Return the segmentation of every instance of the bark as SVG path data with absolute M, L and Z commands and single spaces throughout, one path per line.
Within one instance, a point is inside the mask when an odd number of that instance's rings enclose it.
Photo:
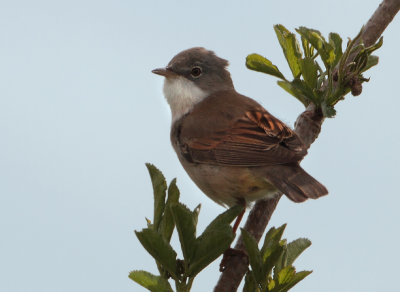
M 400 0 L 384 0 L 377 9 L 368 21 L 365 28 L 362 38 L 366 46 L 370 46 L 374 44 L 379 38 L 383 32 L 396 15 L 400 8 Z
M 384 0 L 370 18 L 365 26 L 362 34 L 362 38 L 366 46 L 373 45 L 378 39 L 400 9 L 400 0 Z M 279 193 L 276 198 L 268 200 L 261 200 L 256 203 L 252 209 L 248 217 L 244 228 L 259 241 L 282 195 Z M 225 270 L 222 272 L 218 282 L 214 289 L 214 292 L 231 292 L 236 291 L 243 277 L 248 269 L 248 260 L 246 256 L 236 256 L 229 259 L 225 264 Z M 314 105 L 310 105 L 297 119 L 295 125 L 295 131 L 308 147 L 316 140 L 321 130 L 324 119 L 320 111 Z M 243 243 L 240 236 L 235 246 L 236 249 L 243 249 Z

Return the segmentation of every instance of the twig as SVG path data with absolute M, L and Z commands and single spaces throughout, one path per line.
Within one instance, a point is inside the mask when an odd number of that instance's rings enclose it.
M 368 21 L 364 29 L 362 36 L 365 46 L 373 45 L 378 39 L 400 9 L 400 0 L 384 0 L 377 9 Z M 281 194 L 278 194 L 275 199 L 265 200 L 261 200 L 256 203 L 252 209 L 248 217 L 244 228 L 259 241 L 279 201 Z M 236 291 L 240 283 L 248 268 L 248 261 L 246 257 L 232 257 L 229 262 L 225 265 L 226 269 L 222 272 L 218 282 L 214 289 L 214 292 L 231 292 Z M 311 104 L 298 118 L 295 124 L 295 131 L 308 147 L 313 143 L 320 133 L 321 127 L 324 120 L 321 113 Z M 243 249 L 243 243 L 240 236 L 234 248 Z

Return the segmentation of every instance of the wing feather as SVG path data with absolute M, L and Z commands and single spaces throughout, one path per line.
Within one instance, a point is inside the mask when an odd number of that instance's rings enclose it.
M 247 111 L 238 119 L 233 122 L 229 127 L 212 133 L 206 136 L 188 137 L 183 142 L 185 154 L 190 156 L 190 160 L 196 163 L 205 163 L 219 165 L 242 166 L 261 166 L 283 164 L 298 162 L 306 153 L 306 148 L 295 132 L 282 122 L 260 107 L 251 111 Z

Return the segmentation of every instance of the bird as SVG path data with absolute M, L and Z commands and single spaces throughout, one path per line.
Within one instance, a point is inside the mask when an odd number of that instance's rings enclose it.
M 253 201 L 265 198 L 273 198 L 279 191 L 286 195 L 293 202 L 300 203 L 310 198 L 315 199 L 328 194 L 328 190 L 301 167 L 300 162 L 307 153 L 307 148 L 298 135 L 288 126 L 270 113 L 256 101 L 237 92 L 234 87 L 228 68 L 229 62 L 217 56 L 214 52 L 201 47 L 195 47 L 183 51 L 174 56 L 166 67 L 155 69 L 151 71 L 164 77 L 163 93 L 171 109 L 172 119 L 170 135 L 171 142 L 181 164 L 194 183 L 210 198 L 217 203 L 226 207 L 237 205 L 249 206 Z M 236 221 L 234 231 L 239 223 Z

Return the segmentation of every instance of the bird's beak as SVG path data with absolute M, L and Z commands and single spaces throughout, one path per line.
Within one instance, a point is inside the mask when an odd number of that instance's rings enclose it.
M 172 71 L 169 67 L 164 67 L 166 68 L 159 68 L 152 70 L 152 73 L 160 75 L 166 77 L 171 77 L 176 75 L 176 73 Z

